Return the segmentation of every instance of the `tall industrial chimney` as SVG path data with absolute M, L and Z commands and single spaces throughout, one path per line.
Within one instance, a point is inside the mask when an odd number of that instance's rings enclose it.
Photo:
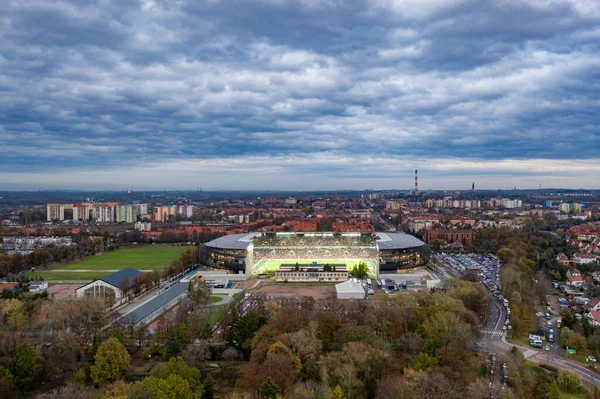
M 415 195 L 418 195 L 419 192 L 418 187 L 418 170 L 415 170 Z

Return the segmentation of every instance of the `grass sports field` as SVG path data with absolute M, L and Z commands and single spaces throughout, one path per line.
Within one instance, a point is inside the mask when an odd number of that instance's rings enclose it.
M 279 270 L 280 264 L 290 264 L 295 265 L 296 263 L 303 264 L 312 264 L 315 262 L 319 265 L 323 265 L 327 264 L 334 265 L 345 264 L 348 271 L 351 270 L 354 266 L 362 261 L 365 261 L 370 270 L 374 271 L 377 265 L 372 261 L 366 260 L 332 259 L 323 260 L 307 259 L 298 259 L 288 260 L 278 259 L 276 260 L 260 260 L 253 268 L 253 274 L 266 273 Z
M 168 266 L 172 260 L 177 258 L 188 249 L 197 249 L 193 246 L 142 246 L 144 247 L 123 248 L 98 255 L 87 257 L 77 261 L 33 272 L 27 273 L 27 277 L 41 276 L 51 284 L 61 283 L 85 283 L 119 270 L 132 267 L 142 271 L 162 270 Z

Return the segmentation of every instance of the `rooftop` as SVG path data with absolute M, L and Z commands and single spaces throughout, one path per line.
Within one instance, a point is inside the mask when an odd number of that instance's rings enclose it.
M 124 281 L 128 281 L 130 286 L 132 285 L 135 278 L 141 274 L 141 272 L 133 268 L 130 267 L 117 272 L 116 272 L 100 278 L 99 279 L 115 287 L 119 288 L 121 283 Z

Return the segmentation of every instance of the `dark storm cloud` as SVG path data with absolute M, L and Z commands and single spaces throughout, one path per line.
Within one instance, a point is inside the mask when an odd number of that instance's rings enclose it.
M 596 1 L 549 0 L 481 2 L 472 0 L 256 1 L 211 1 L 71 2 L 22 1 L 5 3 L 0 20 L 0 151 L 5 184 L 17 184 L 27 173 L 33 184 L 52 180 L 49 174 L 75 170 L 83 181 L 92 173 L 104 173 L 102 184 L 126 182 L 113 171 L 135 170 L 143 174 L 145 165 L 188 168 L 186 179 L 202 179 L 208 185 L 232 172 L 248 171 L 246 182 L 267 188 L 263 175 L 314 175 L 313 186 L 326 185 L 334 179 L 371 179 L 381 186 L 419 165 L 445 183 L 447 173 L 501 175 L 507 180 L 516 176 L 562 177 L 558 164 L 583 176 L 597 172 L 591 167 L 600 157 L 600 7 Z M 201 174 L 207 167 L 209 161 L 212 175 Z

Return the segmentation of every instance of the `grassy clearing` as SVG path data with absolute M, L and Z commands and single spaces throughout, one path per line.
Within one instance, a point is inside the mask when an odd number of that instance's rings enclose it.
M 131 267 L 141 270 L 161 270 L 165 268 L 170 264 L 172 260 L 178 258 L 183 252 L 196 247 L 180 246 L 142 246 L 144 247 L 123 248 L 113 251 L 106 252 L 100 255 L 91 256 L 74 262 L 58 266 L 51 270 L 120 270 Z
M 85 272 L 61 272 L 42 271 L 38 272 L 26 273 L 29 278 L 36 278 L 41 277 L 48 282 L 49 285 L 54 285 L 63 283 L 66 284 L 84 284 L 109 274 L 109 273 L 103 271 Z
M 217 303 L 223 301 L 223 297 L 219 296 L 211 296 L 210 298 L 210 302 L 213 303 Z
M 69 263 L 46 269 L 27 273 L 26 275 L 31 278 L 41 276 L 51 284 L 56 284 L 60 282 L 86 283 L 116 271 L 131 267 L 141 270 L 163 270 L 170 264 L 173 259 L 177 259 L 181 254 L 189 249 L 197 249 L 193 246 L 164 246 L 145 246 L 129 248 L 123 248 L 98 255 L 88 257 Z M 78 270 L 86 270 L 85 272 L 77 271 Z

